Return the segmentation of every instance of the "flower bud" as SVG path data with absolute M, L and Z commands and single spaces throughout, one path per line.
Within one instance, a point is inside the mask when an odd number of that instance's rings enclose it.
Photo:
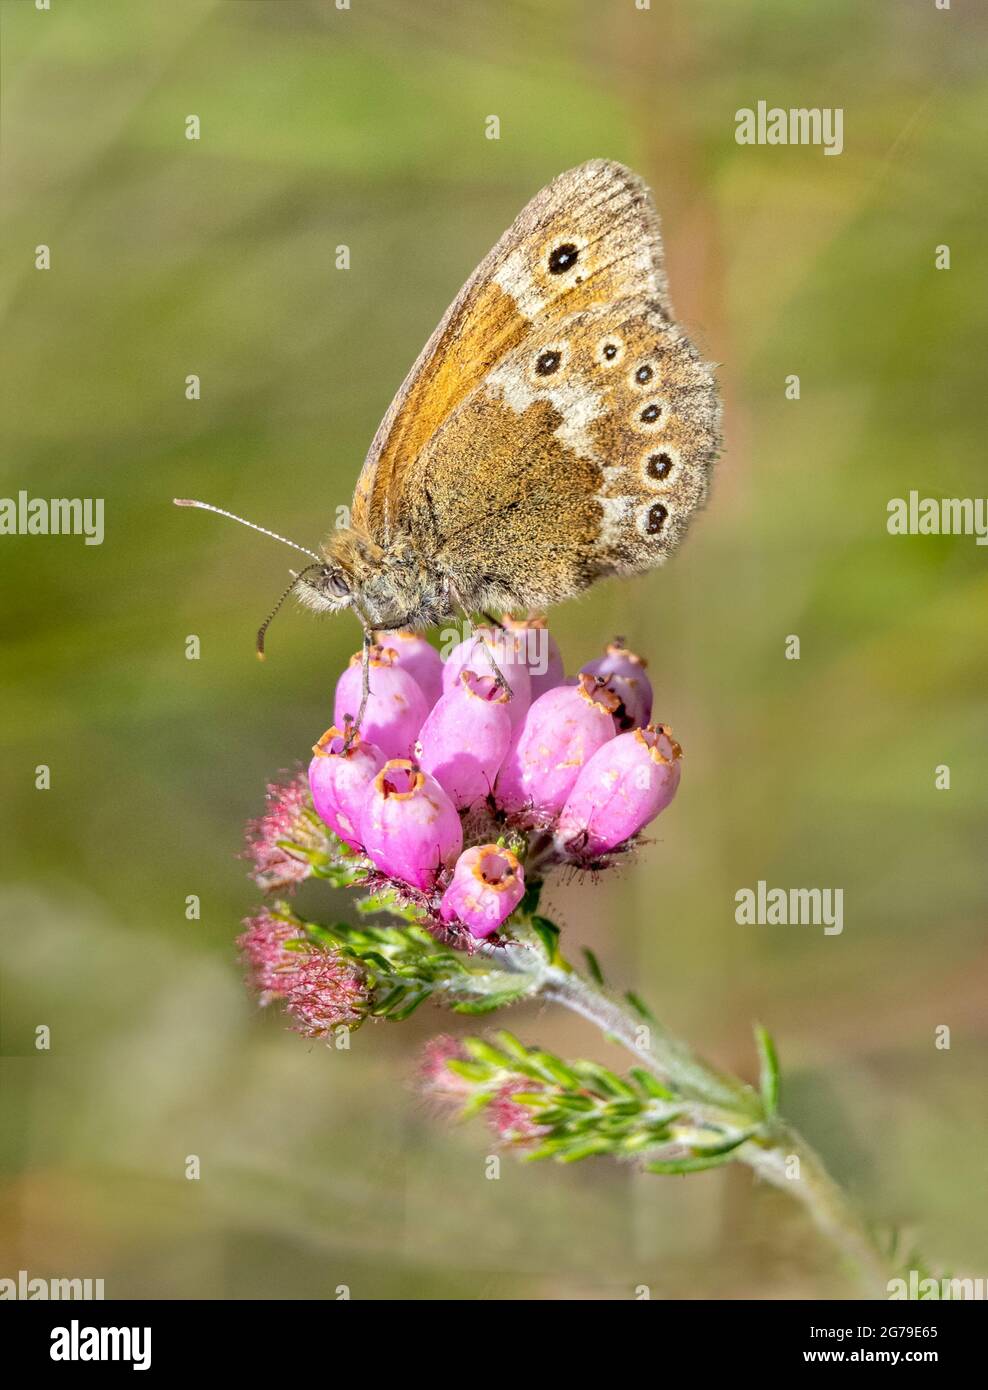
M 247 984 L 260 995 L 260 1003 L 266 1006 L 273 999 L 284 997 L 288 983 L 288 974 L 297 962 L 297 957 L 287 947 L 289 942 L 305 942 L 305 934 L 296 923 L 286 921 L 265 910 L 245 922 L 246 931 L 237 939 L 242 961 L 247 969 Z
M 324 827 L 313 813 L 311 797 L 304 774 L 300 772 L 288 781 L 269 783 L 267 791 L 267 807 L 264 814 L 248 823 L 245 856 L 253 861 L 252 878 L 265 892 L 276 891 L 290 892 L 311 873 L 311 856 L 332 854 L 332 848 Z
M 492 675 L 476 675 L 471 669 L 464 669 L 454 687 L 442 696 L 429 714 L 420 732 L 415 756 L 422 768 L 434 776 L 458 809 L 465 809 L 484 799 L 492 789 L 497 773 L 511 740 L 511 722 L 507 709 L 508 695 Z
M 494 675 L 491 659 L 495 662 L 512 692 L 506 707 L 514 730 L 522 723 L 532 701 L 531 678 L 524 657 L 524 642 L 513 634 L 488 628 L 476 628 L 472 635 L 453 649 L 443 666 L 443 691 L 447 692 L 455 687 L 462 670 L 469 669 L 479 676 Z
M 486 938 L 498 929 L 519 903 L 524 893 L 524 874 L 518 859 L 511 851 L 493 844 L 468 848 L 458 858 L 452 879 L 442 898 L 440 914 L 444 922 L 460 921 L 476 938 Z
M 424 891 L 433 887 L 440 869 L 453 864 L 462 847 L 462 828 L 455 807 L 436 779 L 408 759 L 394 759 L 385 764 L 370 785 L 360 818 L 360 837 L 366 853 L 381 872 Z
M 313 804 L 318 815 L 350 848 L 357 851 L 361 849 L 358 830 L 362 806 L 367 794 L 367 788 L 385 761 L 383 752 L 355 731 L 347 745 L 346 734 L 334 726 L 325 732 L 313 748 L 314 756 L 309 766 L 308 774 Z
M 284 996 L 285 1007 L 295 1031 L 307 1038 L 329 1040 L 341 1027 L 355 1028 L 363 1021 L 371 999 L 366 980 L 357 967 L 337 952 L 313 948 L 297 953 L 293 968 L 288 976 Z
M 679 784 L 681 749 L 666 726 L 659 724 L 621 734 L 596 752 L 583 768 L 560 816 L 555 841 L 573 857 L 595 857 L 618 847 L 655 818 L 671 801 Z
M 398 665 L 393 649 L 375 645 L 370 648 L 370 691 L 360 730 L 364 739 L 380 748 L 386 758 L 408 757 L 411 752 L 420 727 L 428 712 L 426 697 L 410 673 Z M 362 699 L 362 655 L 356 652 L 337 682 L 333 724 L 339 729 L 346 729 L 346 716 L 357 719 Z
M 651 716 L 653 704 L 653 690 L 645 670 L 647 662 L 626 647 L 622 639 L 617 638 L 608 645 L 605 655 L 585 664 L 581 670 L 604 679 L 606 687 L 615 693 L 621 705 L 615 716 L 618 732 L 646 726 Z
M 442 677 L 443 663 L 439 652 L 422 635 L 406 630 L 375 632 L 374 637 L 378 644 L 395 652 L 395 664 L 414 678 L 425 696 L 428 707 L 432 708 L 442 692 Z
M 555 687 L 535 701 L 505 758 L 496 784 L 495 797 L 500 807 L 510 812 L 530 811 L 536 818 L 555 815 L 561 810 L 583 767 L 601 746 L 615 738 L 614 714 L 618 707 L 618 697 L 598 684 L 594 677 L 582 673 L 576 685 Z
M 502 616 L 503 627 L 510 633 L 517 636 L 521 644 L 521 651 L 531 679 L 531 697 L 533 701 L 550 689 L 565 683 L 565 673 L 561 652 L 544 619 L 540 617 L 516 619 L 506 614 Z
M 277 999 L 284 1004 L 296 1031 L 309 1038 L 326 1038 L 340 1026 L 357 1027 L 363 1019 L 371 1000 L 366 980 L 354 963 L 335 950 L 318 947 L 309 942 L 299 924 L 265 912 L 245 923 L 247 929 L 238 940 L 242 959 L 247 968 L 248 984 L 258 991 L 263 1006 Z

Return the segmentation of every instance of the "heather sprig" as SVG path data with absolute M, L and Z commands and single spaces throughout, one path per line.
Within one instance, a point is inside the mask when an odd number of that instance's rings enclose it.
M 736 1148 L 756 1134 L 760 1118 L 756 1108 L 732 1112 L 692 1101 L 642 1067 L 633 1067 L 623 1076 L 597 1063 L 584 1060 L 567 1061 L 545 1050 L 525 1045 L 504 1029 L 489 1038 L 465 1037 L 444 1058 L 445 1075 L 436 1068 L 434 1053 L 428 1058 L 427 1083 L 432 1091 L 457 1101 L 464 1117 L 485 1111 L 496 1133 L 505 1134 L 505 1103 L 510 1100 L 513 1118 L 506 1137 L 532 1160 L 552 1158 L 566 1163 L 601 1155 L 641 1160 L 648 1171 L 674 1173 L 726 1163 Z
M 267 811 L 247 828 L 253 879 L 265 893 L 292 893 L 307 879 L 359 890 L 354 923 L 314 920 L 277 901 L 249 920 L 240 943 L 249 981 L 263 1004 L 281 1005 L 296 1032 L 327 1041 L 370 1020 L 402 1021 L 427 1001 L 461 1014 L 484 1015 L 525 1000 L 543 1000 L 579 1014 L 630 1054 L 624 1073 L 528 1045 L 509 1032 L 433 1040 L 421 1070 L 427 1091 L 455 1103 L 462 1115 L 484 1114 L 499 1141 L 526 1159 L 568 1162 L 601 1157 L 630 1162 L 655 1175 L 685 1174 L 738 1161 L 804 1202 L 818 1224 L 876 1285 L 890 1274 L 887 1258 L 810 1148 L 779 1117 L 780 1074 L 774 1044 L 765 1029 L 755 1029 L 760 1084 L 754 1086 L 713 1068 L 668 1034 L 636 994 L 609 991 L 596 956 L 586 951 L 583 972 L 566 959 L 565 934 L 541 909 L 542 883 L 559 868 L 594 878 L 635 853 L 649 824 L 670 806 L 680 783 L 683 751 L 667 725 L 653 720 L 655 693 L 643 660 L 617 638 L 570 679 L 544 622 L 507 620 L 503 628 L 478 629 L 453 648 L 445 661 L 421 636 L 377 632 L 370 653 L 370 695 L 358 730 L 362 690 L 360 660 L 354 657 L 336 684 L 333 725 L 316 739 L 308 769 L 269 787 Z

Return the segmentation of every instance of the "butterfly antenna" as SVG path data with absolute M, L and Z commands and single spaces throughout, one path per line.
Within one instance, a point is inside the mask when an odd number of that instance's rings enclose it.
M 320 569 L 324 567 L 321 561 L 316 564 L 308 566 L 296 574 L 258 630 L 256 642 L 256 652 L 259 660 L 265 660 L 265 638 L 267 630 L 285 601 L 305 575 L 314 569 Z
M 176 499 L 172 500 L 176 506 L 197 508 L 215 513 L 233 520 L 249 528 L 268 536 L 289 546 L 321 563 L 320 556 L 311 550 L 268 529 L 247 520 L 229 511 L 202 501 L 191 499 Z

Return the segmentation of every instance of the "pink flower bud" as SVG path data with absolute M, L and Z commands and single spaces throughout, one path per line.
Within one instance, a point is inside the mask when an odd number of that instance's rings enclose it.
M 435 777 L 458 809 L 465 809 L 484 799 L 492 790 L 496 775 L 511 740 L 511 722 L 507 710 L 508 696 L 492 675 L 479 676 L 464 668 L 456 685 L 441 697 L 428 716 L 420 732 L 416 755 L 420 766 Z
M 531 1094 L 542 1091 L 544 1087 L 538 1082 L 525 1077 L 507 1081 L 495 1093 L 487 1109 L 487 1118 L 493 1131 L 502 1141 L 523 1146 L 550 1132 L 549 1126 L 539 1125 L 535 1117 L 537 1112 L 514 1098 L 518 1092 Z
M 447 692 L 454 688 L 463 669 L 469 669 L 479 676 L 493 675 L 491 656 L 511 689 L 511 697 L 506 706 L 513 728 L 517 728 L 523 720 L 532 700 L 531 676 L 524 658 L 524 643 L 514 634 L 488 628 L 477 628 L 472 635 L 453 649 L 443 666 L 443 691 Z
M 367 981 L 355 965 L 336 951 L 318 947 L 309 942 L 300 926 L 265 912 L 245 923 L 247 929 L 238 940 L 242 958 L 248 970 L 248 983 L 259 992 L 261 1005 L 268 1005 L 273 999 L 283 1002 L 297 1032 L 309 1038 L 324 1038 L 341 1026 L 359 1026 L 371 1001 Z
M 444 922 L 460 921 L 476 938 L 486 938 L 498 929 L 519 903 L 524 893 L 524 874 L 517 857 L 510 851 L 493 844 L 467 848 L 457 861 L 453 877 L 442 898 L 440 913 Z
M 681 749 L 666 726 L 659 724 L 621 734 L 597 751 L 582 770 L 557 822 L 556 842 L 573 857 L 595 857 L 618 847 L 655 818 L 671 802 L 679 783 Z
M 455 807 L 436 779 L 408 759 L 394 759 L 385 764 L 370 785 L 360 819 L 360 837 L 366 853 L 381 872 L 424 891 L 431 889 L 440 870 L 454 862 L 462 847 L 462 828 Z
M 471 1059 L 461 1043 L 451 1035 L 443 1034 L 428 1041 L 423 1051 L 420 1077 L 427 1089 L 447 1096 L 464 1096 L 470 1092 L 470 1083 L 447 1066 L 450 1061 L 466 1062 Z
M 246 857 L 253 861 L 252 877 L 265 892 L 276 891 L 290 892 L 311 873 L 309 853 L 326 854 L 332 850 L 324 828 L 312 813 L 312 802 L 305 775 L 300 772 L 287 782 L 270 782 L 267 791 L 267 808 L 264 815 L 248 822 Z
M 363 1020 L 370 1002 L 370 996 L 366 981 L 354 964 L 335 952 L 314 948 L 306 951 L 297 952 L 294 967 L 288 975 L 284 996 L 285 1007 L 295 1031 L 309 1039 L 328 1039 L 341 1027 L 357 1027 Z
M 557 643 L 548 629 L 544 618 L 515 619 L 506 614 L 502 616 L 502 624 L 507 631 L 517 636 L 521 644 L 521 652 L 531 678 L 531 697 L 533 701 L 550 689 L 563 684 L 565 680 L 565 672 L 561 653 Z
M 653 704 L 653 690 L 645 670 L 647 662 L 624 645 L 623 640 L 619 638 L 608 644 L 605 655 L 585 664 L 580 670 L 602 678 L 608 688 L 617 695 L 620 705 L 615 717 L 619 733 L 647 725 L 651 715 Z
M 325 732 L 313 748 L 314 756 L 309 766 L 308 774 L 313 804 L 318 815 L 349 847 L 357 851 L 361 849 L 358 830 L 360 815 L 369 785 L 386 759 L 379 748 L 365 740 L 359 732 L 352 733 L 348 746 L 345 733 L 335 726 Z
M 420 727 L 428 712 L 427 700 L 415 679 L 398 664 L 393 649 L 374 646 L 370 649 L 370 692 L 360 731 L 366 741 L 379 747 L 386 758 L 408 757 L 411 752 Z M 362 656 L 357 652 L 337 682 L 333 724 L 339 729 L 345 729 L 347 714 L 353 720 L 357 719 L 362 697 Z
M 599 748 L 615 738 L 614 712 L 618 709 L 618 697 L 598 684 L 594 677 L 582 673 L 576 685 L 556 687 L 535 701 L 504 760 L 496 783 L 495 796 L 499 805 L 508 812 L 530 811 L 535 819 L 554 816 L 561 810 L 582 768 Z
M 394 650 L 397 667 L 406 671 L 416 680 L 426 699 L 427 705 L 431 709 L 442 692 L 442 680 L 443 662 L 438 651 L 422 635 L 406 630 L 375 632 L 375 639 L 380 646 Z
M 286 948 L 289 942 L 305 942 L 305 934 L 298 925 L 284 921 L 265 910 L 245 922 L 246 930 L 237 940 L 243 962 L 247 969 L 247 983 L 260 995 L 260 1003 L 265 1006 L 274 999 L 283 997 L 288 986 L 288 974 L 297 965 L 297 955 Z

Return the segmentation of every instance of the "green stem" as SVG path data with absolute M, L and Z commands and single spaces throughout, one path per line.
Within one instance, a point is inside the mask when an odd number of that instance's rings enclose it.
M 551 966 L 545 972 L 540 992 L 546 998 L 584 1017 L 633 1054 L 638 1063 L 664 1082 L 673 1084 L 684 1096 L 709 1105 L 724 1107 L 762 1121 L 762 1134 L 737 1148 L 736 1157 L 749 1165 L 756 1174 L 803 1203 L 817 1227 L 856 1268 L 870 1297 L 887 1297 L 887 1283 L 893 1272 L 868 1228 L 814 1150 L 797 1132 L 777 1118 L 766 1121 L 755 1089 L 709 1066 L 653 1022 L 646 1022 L 589 981 L 571 971 Z

